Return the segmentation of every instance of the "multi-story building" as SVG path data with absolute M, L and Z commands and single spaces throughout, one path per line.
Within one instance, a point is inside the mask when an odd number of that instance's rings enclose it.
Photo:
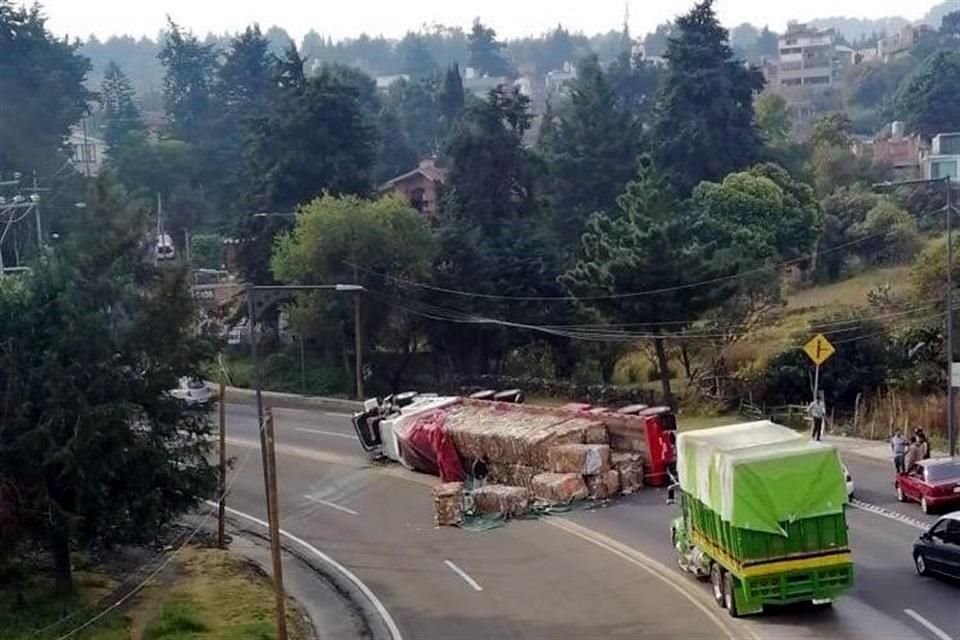
M 935 35 L 935 29 L 925 24 L 907 25 L 898 32 L 888 37 L 881 38 L 877 44 L 877 55 L 885 62 L 897 59 L 908 54 L 913 47 L 925 39 Z
M 933 137 L 930 153 L 923 156 L 921 162 L 923 178 L 931 180 L 942 179 L 949 176 L 951 182 L 960 182 L 960 131 L 950 133 L 941 133 Z
M 779 38 L 778 47 L 778 82 L 781 87 L 831 88 L 838 80 L 844 67 L 852 61 L 852 50 L 845 47 L 838 47 L 836 32 L 832 29 L 821 30 L 797 23 L 790 23 L 786 33 Z

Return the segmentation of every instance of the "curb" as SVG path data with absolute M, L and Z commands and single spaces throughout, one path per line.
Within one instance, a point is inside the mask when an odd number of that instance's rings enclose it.
M 263 405 L 279 408 L 285 408 L 327 411 L 350 414 L 362 410 L 362 402 L 345 399 L 303 395 L 268 391 L 262 391 Z M 231 403 L 252 405 L 256 403 L 256 392 L 248 388 L 226 387 L 228 400 Z

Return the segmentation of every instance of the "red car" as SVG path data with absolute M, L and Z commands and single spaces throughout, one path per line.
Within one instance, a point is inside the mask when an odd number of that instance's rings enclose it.
M 940 458 L 923 460 L 917 464 L 911 472 L 896 475 L 895 482 L 898 500 L 902 502 L 909 500 L 919 502 L 924 513 L 950 507 L 960 507 L 960 458 Z

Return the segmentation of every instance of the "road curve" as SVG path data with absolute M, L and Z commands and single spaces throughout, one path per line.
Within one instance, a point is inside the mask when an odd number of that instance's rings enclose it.
M 857 566 L 857 590 L 829 611 L 791 610 L 735 622 L 716 609 L 703 586 L 678 571 L 666 531 L 673 512 L 652 489 L 600 509 L 576 512 L 563 519 L 518 521 L 484 533 L 433 527 L 429 489 L 435 479 L 401 470 L 398 466 L 370 467 L 360 453 L 346 416 L 317 412 L 276 409 L 282 527 L 333 556 L 360 577 L 386 605 L 406 638 L 591 638 L 596 637 L 719 638 L 917 638 L 924 640 L 936 637 L 903 610 L 909 609 L 951 636 L 956 587 L 927 580 L 917 585 L 900 558 L 917 532 L 906 525 L 868 512 L 850 512 L 849 521 Z M 263 517 L 262 478 L 258 455 L 251 456 L 229 495 L 232 507 Z M 253 406 L 227 405 L 231 455 L 245 456 L 256 442 L 256 421 Z M 862 494 L 871 498 L 870 487 L 880 472 L 867 473 L 859 462 L 846 460 Z

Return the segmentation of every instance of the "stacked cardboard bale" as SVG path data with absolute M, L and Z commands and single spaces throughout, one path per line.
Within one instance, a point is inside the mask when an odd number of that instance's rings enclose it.
M 464 508 L 464 488 L 462 482 L 450 482 L 440 484 L 433 487 L 433 495 L 436 526 L 457 526 L 463 523 Z
M 516 517 L 526 514 L 529 510 L 531 499 L 531 493 L 527 488 L 521 487 L 493 484 L 489 484 L 478 488 L 473 491 L 474 508 L 478 514 L 501 514 L 507 517 Z
M 587 487 L 582 476 L 577 473 L 551 473 L 540 473 L 533 478 L 532 490 L 535 498 L 540 501 L 551 505 L 568 504 L 574 501 L 585 499 L 589 494 Z
M 642 488 L 643 484 L 644 471 L 643 462 L 640 454 L 632 452 L 616 451 L 611 454 L 611 465 L 618 475 L 622 494 L 629 494 Z
M 614 469 L 608 469 L 607 471 L 594 475 L 583 476 L 589 493 L 589 497 L 596 500 L 605 500 L 616 496 L 621 493 L 621 486 L 620 475 L 618 471 Z

